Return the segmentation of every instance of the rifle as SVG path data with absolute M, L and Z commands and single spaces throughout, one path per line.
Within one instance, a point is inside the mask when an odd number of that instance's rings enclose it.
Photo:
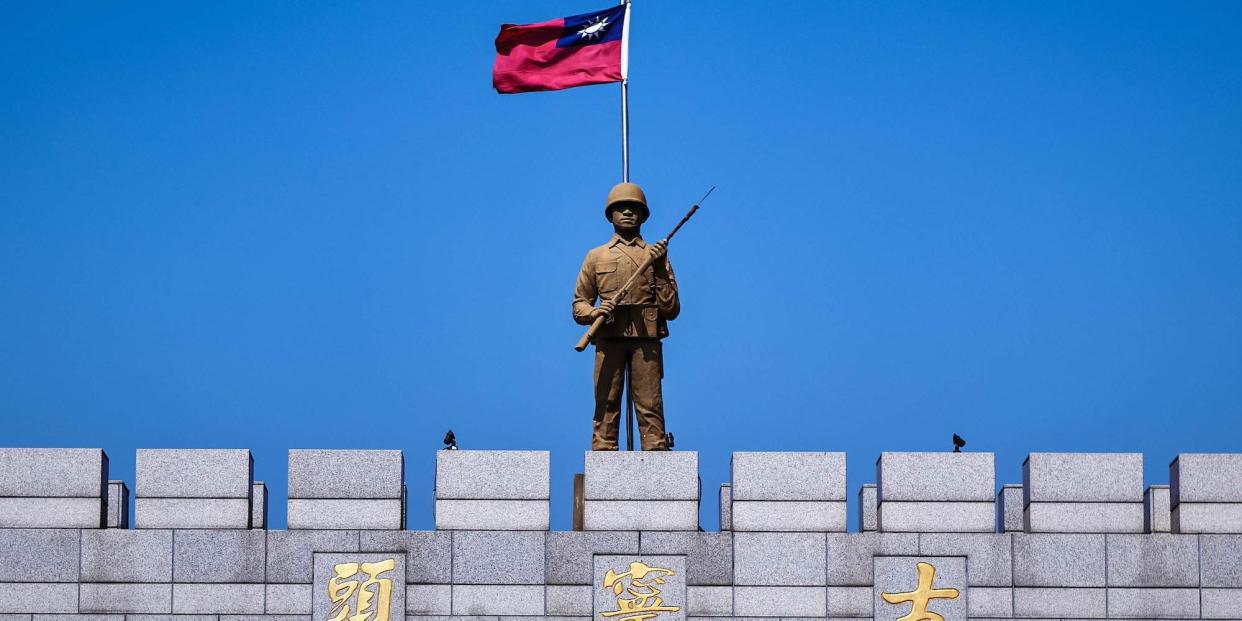
M 612 301 L 617 302 L 625 297 L 636 281 L 639 275 L 646 271 L 652 264 L 653 260 L 648 256 L 633 274 L 613 296 Z M 602 315 L 596 318 L 574 347 L 575 350 L 581 352 L 592 342 L 596 334 L 608 317 Z M 679 230 L 697 211 L 702 203 L 714 190 L 716 186 L 712 186 L 699 201 L 695 203 L 689 211 L 662 241 L 667 244 Z

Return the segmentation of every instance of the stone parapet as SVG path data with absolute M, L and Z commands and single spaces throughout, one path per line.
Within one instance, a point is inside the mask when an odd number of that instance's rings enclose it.
M 135 462 L 134 523 L 136 528 L 250 528 L 253 461 L 249 449 L 138 449 Z
M 776 452 L 734 452 L 732 459 L 732 530 L 740 531 L 842 532 L 846 530 L 846 461 L 844 453 Z
M 0 451 L 0 528 L 102 528 L 107 525 L 108 459 L 102 449 L 4 448 Z
M 906 453 L 884 452 L 877 461 L 878 530 L 886 532 L 994 532 L 996 527 L 995 502 L 995 457 L 993 453 Z
M 1242 454 L 1216 454 L 1182 453 L 1170 465 L 1171 530 L 1176 533 L 1242 533 Z
M 313 529 L 344 530 L 358 529 L 375 530 L 396 530 L 404 528 L 405 509 L 404 459 L 401 450 L 321 450 L 295 449 L 289 451 L 288 466 L 289 495 L 287 501 L 287 523 L 290 530 Z
M 435 523 L 438 530 L 548 530 L 550 523 L 550 454 L 546 451 L 481 451 L 443 450 L 437 452 L 435 482 Z
M 1031 453 L 1023 464 L 1024 525 L 1026 532 L 1098 533 L 1139 533 L 1143 531 L 1143 455 L 1135 453 Z
M 635 452 L 589 451 L 585 455 L 583 524 L 585 530 L 698 530 L 700 489 L 697 452 Z

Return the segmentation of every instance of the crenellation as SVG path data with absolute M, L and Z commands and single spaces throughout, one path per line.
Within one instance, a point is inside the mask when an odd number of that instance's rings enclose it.
M 1170 463 L 1170 499 L 1172 507 L 1171 528 L 1173 533 L 1199 534 L 1217 534 L 1242 533 L 1242 453 L 1216 454 L 1182 453 Z
M 1029 533 L 1143 533 L 1143 455 L 1135 453 L 1030 453 L 1023 464 L 1024 530 Z
M 878 530 L 885 532 L 996 532 L 995 502 L 995 457 L 993 453 L 908 453 L 884 452 L 876 462 L 878 513 L 877 522 Z
M 652 621 L 727 619 L 895 619 L 901 606 L 877 606 L 877 593 L 913 586 L 916 563 L 932 563 L 937 584 L 960 589 L 961 599 L 935 605 L 946 621 L 966 616 L 984 619 L 1229 618 L 1242 602 L 1242 534 L 1119 533 L 1114 505 L 1143 506 L 1144 531 L 1152 529 L 1152 507 L 1163 486 L 1144 488 L 1146 502 L 1120 501 L 1117 488 L 1133 493 L 1133 457 L 1100 466 L 1101 477 L 1127 480 L 1125 487 L 1110 482 L 1097 491 L 1039 486 L 1044 474 L 1032 476 L 1023 487 L 1006 486 L 989 494 L 993 502 L 973 500 L 973 483 L 933 484 L 939 473 L 918 473 L 933 489 L 903 491 L 901 477 L 934 463 L 984 479 L 991 462 L 942 454 L 884 454 L 888 467 L 875 487 L 881 529 L 906 507 L 922 507 L 936 519 L 905 523 L 911 532 L 813 530 L 815 518 L 803 515 L 792 529 L 701 531 L 684 528 L 698 516 L 653 530 L 639 529 L 653 523 L 628 512 L 614 518 L 629 528 L 563 532 L 524 528 L 521 515 L 488 523 L 488 528 L 423 531 L 362 528 L 266 530 L 257 518 L 248 519 L 250 528 L 0 528 L 0 590 L 0 615 L 16 615 L 16 621 L 222 621 L 306 621 L 327 618 L 326 581 L 336 566 L 392 560 L 393 602 L 402 612 L 387 621 L 492 619 L 608 620 L 597 615 L 611 596 L 601 589 L 601 559 L 618 572 L 638 561 L 675 569 L 666 598 L 677 601 L 678 615 Z M 1077 505 L 1075 511 L 1104 510 L 1112 521 L 1106 532 L 1005 532 L 1008 509 L 1029 488 L 1035 506 Z M 607 480 L 591 486 L 597 508 L 621 501 L 646 512 L 690 502 L 697 509 L 698 495 L 697 457 L 671 459 L 670 483 L 681 491 L 628 499 L 606 498 L 625 489 Z M 508 452 L 498 456 L 470 455 L 437 473 L 444 480 L 500 463 L 514 468 L 532 457 L 537 482 L 523 481 L 513 492 L 481 487 L 478 496 L 542 496 L 541 452 Z M 734 475 L 768 487 L 782 483 L 777 473 L 809 458 L 808 471 L 835 472 L 818 452 L 781 455 L 751 452 L 734 464 Z M 766 490 L 730 505 L 804 507 L 799 503 L 844 502 L 823 499 L 831 485 L 802 473 L 792 481 L 813 491 Z M 359 461 L 387 468 L 389 495 L 403 494 L 400 452 L 363 453 Z M 1037 453 L 1035 468 L 1070 468 L 1069 478 L 1100 457 Z M 955 511 L 978 504 L 990 506 L 985 532 L 958 532 L 968 521 Z M 622 455 L 645 476 L 658 470 L 662 456 Z M 624 468 L 602 456 L 603 468 L 587 468 L 594 476 L 623 476 Z M 351 451 L 329 454 L 332 469 L 359 456 Z M 169 463 L 198 463 L 198 455 L 160 455 Z M 1202 495 L 1185 497 L 1216 500 L 1180 503 L 1219 506 L 1221 495 Z M 360 502 L 394 498 L 322 498 L 300 500 Z M 1090 529 L 1090 521 L 1070 512 L 1076 530 Z M 314 470 L 314 460 L 302 455 L 297 468 Z M 261 482 L 249 482 L 250 499 L 258 499 Z M 886 484 L 901 500 L 880 500 Z M 1183 463 L 1182 484 L 1195 474 Z M 196 493 L 184 486 L 163 493 Z M 441 483 L 437 496 L 457 484 Z M 211 500 L 155 497 L 146 500 Z

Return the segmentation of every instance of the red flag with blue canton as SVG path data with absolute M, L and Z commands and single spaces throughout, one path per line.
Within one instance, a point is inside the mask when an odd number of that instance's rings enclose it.
M 499 93 L 508 94 L 537 91 L 558 90 L 579 86 L 622 81 L 626 78 L 628 59 L 628 31 L 629 3 L 609 9 L 532 24 L 521 25 L 503 24 L 495 42 L 497 53 L 493 70 L 493 86 Z

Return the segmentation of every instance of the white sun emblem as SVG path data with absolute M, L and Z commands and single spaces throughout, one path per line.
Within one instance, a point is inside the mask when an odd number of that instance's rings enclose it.
M 578 31 L 578 35 L 580 39 L 592 40 L 597 39 L 603 35 L 609 24 L 608 18 L 604 16 L 596 16 L 593 20 L 588 22 L 583 28 Z

